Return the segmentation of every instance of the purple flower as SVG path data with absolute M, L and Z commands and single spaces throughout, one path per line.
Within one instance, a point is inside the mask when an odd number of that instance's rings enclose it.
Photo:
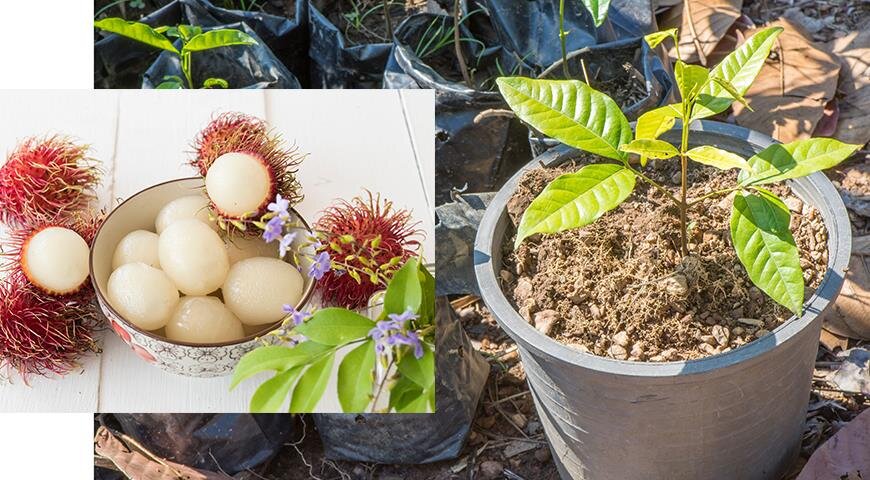
M 393 347 L 399 345 L 406 345 L 414 348 L 414 354 L 417 359 L 422 358 L 424 352 L 422 344 L 416 332 L 412 331 L 405 332 L 405 323 L 409 320 L 419 318 L 410 309 L 401 314 L 388 314 L 389 320 L 384 320 L 377 322 L 376 326 L 370 330 L 368 336 L 372 338 L 376 344 L 376 350 L 378 354 L 382 355 L 386 354 L 387 347 Z
M 291 233 L 287 233 L 280 239 L 279 246 L 279 258 L 283 258 L 286 254 L 288 250 L 290 250 L 292 243 L 296 236 L 295 232 Z
M 331 261 L 329 253 L 324 251 L 316 255 L 314 263 L 310 267 L 308 271 L 308 276 L 315 279 L 320 280 L 326 272 L 327 273 L 331 268 Z
M 284 222 L 281 218 L 276 216 L 271 219 L 266 225 L 262 237 L 267 243 L 277 240 L 281 238 L 283 233 Z
M 414 347 L 414 354 L 417 359 L 421 359 L 424 354 L 423 346 L 416 332 L 414 331 L 410 331 L 405 335 L 397 334 L 397 342 L 406 345 Z
M 289 200 L 283 198 L 279 193 L 276 196 L 275 202 L 271 203 L 267 206 L 268 211 L 278 214 L 277 216 L 281 218 L 286 218 L 290 216 L 288 211 L 290 204 Z
M 388 314 L 388 318 L 392 320 L 397 324 L 399 329 L 403 329 L 405 324 L 408 320 L 417 319 L 418 315 L 414 314 L 412 309 L 408 308 L 406 311 L 401 314 Z
M 304 311 L 297 311 L 292 305 L 286 304 L 282 306 L 283 312 L 291 316 L 292 321 L 294 325 L 299 325 L 303 323 L 307 319 L 312 316 L 310 312 Z

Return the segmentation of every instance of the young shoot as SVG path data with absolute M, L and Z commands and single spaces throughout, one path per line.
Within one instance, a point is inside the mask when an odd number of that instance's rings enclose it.
M 617 161 L 585 166 L 576 172 L 560 176 L 548 184 L 523 214 L 518 226 L 515 247 L 536 233 L 553 233 L 585 226 L 622 203 L 632 192 L 638 179 L 648 183 L 675 205 L 680 221 L 680 251 L 684 257 L 690 254 L 687 241 L 688 215 L 698 206 L 710 199 L 734 193 L 730 227 L 732 244 L 751 281 L 774 300 L 800 317 L 804 298 L 804 283 L 797 246 L 790 230 L 790 211 L 781 200 L 764 186 L 781 181 L 802 177 L 831 167 L 850 157 L 861 146 L 847 144 L 831 138 L 813 138 L 772 145 L 747 159 L 732 152 L 708 145 L 689 148 L 690 130 L 684 126 L 724 111 L 736 100 L 748 106 L 744 95 L 762 67 L 782 28 L 774 27 L 760 30 L 712 69 L 677 61 L 674 70 L 682 101 L 648 111 L 638 118 L 634 132 L 613 99 L 578 80 L 537 80 L 520 77 L 504 77 L 497 80 L 502 95 L 518 117 L 541 132 L 570 146 Z M 719 169 L 738 171 L 733 186 L 694 198 L 687 198 L 687 168 L 689 160 Z M 662 160 L 675 159 L 680 162 L 680 189 L 675 193 L 643 174 L 648 158 Z M 653 48 L 667 38 L 677 39 L 677 31 L 673 29 L 648 35 L 645 39 Z M 658 138 L 675 126 L 676 120 L 681 121 L 680 142 L 675 145 Z M 629 153 L 639 156 L 639 166 L 629 162 Z
M 193 53 L 212 49 L 237 45 L 256 45 L 257 43 L 252 37 L 241 31 L 233 29 L 218 29 L 205 32 L 200 26 L 180 25 L 174 27 L 164 26 L 155 28 L 140 22 L 129 21 L 119 18 L 108 18 L 93 22 L 95 27 L 177 55 L 180 59 L 183 78 L 176 76 L 167 76 L 156 88 L 161 89 L 197 88 L 192 76 L 192 57 Z M 220 78 L 208 78 L 202 82 L 202 88 L 229 88 L 228 82 Z M 180 40 L 182 49 L 176 48 L 172 39 Z
M 357 32 L 364 33 L 375 37 L 383 41 L 389 41 L 393 35 L 393 29 L 392 20 L 390 14 L 390 7 L 396 3 L 389 0 L 382 0 L 379 2 L 372 2 L 372 0 L 350 0 L 351 11 L 342 14 L 346 24 L 345 32 L 345 37 L 348 37 L 348 33 L 351 29 Z M 386 37 L 380 35 L 373 31 L 365 25 L 364 21 L 370 16 L 378 12 L 381 11 L 384 17 Z

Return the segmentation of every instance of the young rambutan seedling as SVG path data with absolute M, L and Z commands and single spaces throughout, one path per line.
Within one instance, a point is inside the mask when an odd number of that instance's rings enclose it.
M 0 221 L 18 227 L 31 224 L 42 218 L 60 216 L 86 208 L 95 195 L 93 189 L 99 184 L 100 178 L 97 162 L 88 156 L 89 146 L 77 144 L 67 137 L 54 136 L 42 138 L 29 138 L 20 143 L 0 169 Z
M 92 332 L 97 323 L 89 304 L 56 297 L 45 296 L 36 290 L 21 275 L 11 275 L 0 282 L 0 369 L 10 369 L 15 371 L 26 381 L 32 375 L 46 376 L 52 374 L 62 375 L 77 367 L 79 358 L 88 351 L 98 351 Z
M 392 202 L 383 199 L 368 192 L 368 200 L 357 196 L 349 202 L 342 200 L 325 210 L 316 223 L 316 229 L 323 238 L 321 251 L 328 251 L 340 268 L 326 271 L 316 285 L 325 303 L 355 309 L 365 306 L 370 296 L 383 288 L 386 282 L 399 267 L 419 249 L 421 233 L 408 211 L 394 209 Z
M 225 229 L 232 226 L 239 230 L 245 230 L 247 221 L 257 219 L 264 214 L 268 203 L 279 194 L 295 206 L 302 198 L 301 187 L 295 176 L 296 168 L 305 157 L 293 146 L 287 147 L 282 139 L 263 120 L 242 113 L 226 113 L 217 117 L 199 134 L 194 144 L 195 157 L 190 162 L 206 180 L 206 191 L 211 203 L 210 207 L 220 226 Z

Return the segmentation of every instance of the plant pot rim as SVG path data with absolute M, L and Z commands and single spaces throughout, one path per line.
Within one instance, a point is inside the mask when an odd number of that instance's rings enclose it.
M 210 348 L 240 345 L 254 340 L 276 329 L 282 324 L 283 320 L 270 324 L 264 324 L 258 332 L 236 340 L 212 343 L 196 343 L 172 340 L 164 336 L 158 335 L 151 331 L 144 330 L 128 320 L 113 307 L 107 296 L 102 290 L 94 274 L 94 246 L 104 227 L 112 216 L 125 204 L 134 198 L 148 191 L 171 184 L 192 181 L 204 181 L 202 177 L 185 177 L 161 182 L 143 189 L 127 198 L 115 207 L 106 217 L 95 235 L 90 249 L 89 260 L 89 276 L 96 295 L 100 302 L 114 317 L 118 319 L 127 327 L 149 338 L 174 345 L 199 348 Z M 311 300 L 317 283 L 316 279 L 312 279 L 295 307 L 300 310 Z M 295 215 L 307 231 L 311 231 L 311 227 L 304 217 L 294 208 L 289 208 L 291 215 Z
M 509 333 L 522 349 L 528 350 L 534 355 L 550 361 L 562 362 L 608 374 L 649 378 L 681 376 L 706 373 L 756 358 L 789 340 L 813 322 L 839 294 L 849 260 L 851 247 L 851 228 L 843 202 L 830 180 L 821 172 L 788 182 L 816 190 L 835 213 L 832 219 L 825 218 L 828 231 L 828 267 L 821 283 L 814 294 L 804 302 L 804 311 L 801 317 L 792 316 L 766 336 L 727 352 L 699 359 L 664 362 L 639 362 L 613 359 L 579 351 L 543 334 L 522 318 L 503 293 L 498 279 L 499 265 L 493 265 L 492 253 L 501 250 L 503 237 L 496 238 L 495 231 L 507 218 L 506 205 L 525 171 L 544 165 L 548 166 L 557 163 L 561 155 L 574 149 L 561 145 L 532 160 L 511 177 L 497 193 L 485 211 L 476 236 L 474 248 L 474 269 L 482 298 L 501 327 Z M 710 120 L 699 120 L 690 125 L 690 130 L 735 138 L 759 150 L 777 142 L 769 136 L 743 127 Z M 679 131 L 681 127 L 678 123 L 673 131 Z

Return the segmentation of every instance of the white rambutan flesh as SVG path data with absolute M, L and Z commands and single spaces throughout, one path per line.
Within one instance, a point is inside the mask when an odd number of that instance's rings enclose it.
M 108 283 L 108 295 L 111 306 L 128 321 L 144 330 L 156 330 L 166 326 L 173 314 L 179 302 L 179 293 L 173 282 L 164 272 L 143 263 L 128 263 L 115 270 L 110 276 Z
M 302 297 L 304 282 L 302 276 L 294 266 L 274 257 L 255 257 L 240 261 L 233 265 L 222 288 L 222 294 L 228 308 L 246 325 L 263 325 L 277 322 L 285 316 L 283 305 L 288 304 L 295 307 Z
M 21 252 L 21 269 L 31 284 L 46 293 L 57 295 L 64 295 L 76 292 L 84 285 L 89 275 L 89 247 L 85 240 L 77 233 L 71 229 L 60 227 L 49 227 L 37 231 L 26 241 Z
M 136 230 L 126 235 L 119 243 L 114 252 L 112 263 L 112 269 L 114 270 L 125 264 L 132 263 L 143 263 L 159 270 L 160 266 L 158 252 L 158 244 L 159 236 L 155 233 L 144 230 Z
M 222 286 L 229 270 L 229 257 L 224 243 L 216 232 L 199 220 L 188 219 L 176 221 L 169 226 L 159 235 L 158 252 L 161 267 L 173 281 L 180 291 L 187 295 L 201 296 L 214 292 Z
M 238 319 L 218 298 L 207 296 L 190 296 L 182 298 L 166 328 L 166 336 L 171 340 L 192 343 L 217 343 L 228 342 L 241 339 L 246 335 L 242 324 Z
M 206 175 L 206 191 L 216 209 L 222 216 L 236 218 L 243 218 L 248 215 L 257 214 L 266 206 L 274 190 L 273 179 L 266 164 L 256 156 L 244 153 L 233 152 L 224 154 L 217 158 L 209 168 Z
M 218 227 L 215 221 L 210 220 L 209 211 L 209 202 L 208 198 L 202 195 L 191 195 L 178 198 L 166 204 L 159 212 L 155 222 L 156 231 L 158 235 L 173 223 L 179 220 L 188 219 L 197 219 L 208 225 L 213 229 L 217 231 Z

